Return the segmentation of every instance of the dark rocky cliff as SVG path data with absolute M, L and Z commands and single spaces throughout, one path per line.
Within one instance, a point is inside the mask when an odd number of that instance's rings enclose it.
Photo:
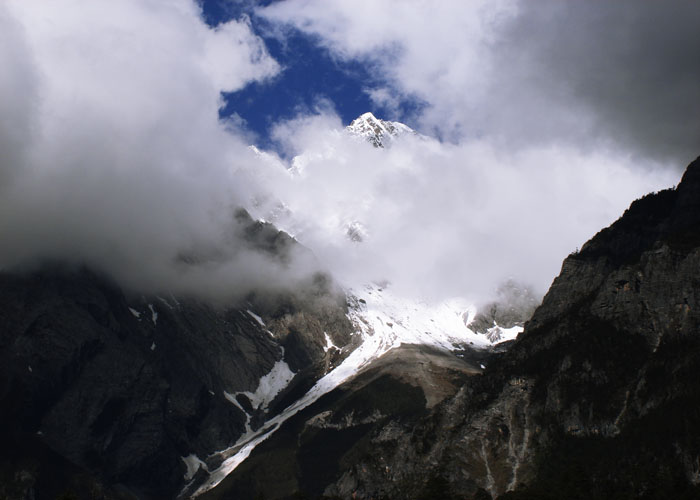
M 431 408 L 425 408 L 425 393 L 406 383 L 407 374 L 387 373 L 380 383 L 346 384 L 290 421 L 210 496 L 214 498 L 237 498 L 236 493 L 261 494 L 261 498 L 307 498 L 472 499 L 700 498 L 700 211 L 700 159 L 689 166 L 678 187 L 637 199 L 619 220 L 593 237 L 579 252 L 569 256 L 539 308 L 507 352 L 493 354 L 484 373 L 465 377 L 457 393 Z M 391 418 L 378 410 L 376 420 L 358 420 L 357 415 L 373 415 L 367 404 L 402 401 Z M 285 484 L 264 464 L 281 456 L 284 452 L 286 464 L 296 464 L 287 473 Z M 325 457 L 322 470 L 309 467 L 313 457 Z M 329 455 L 328 442 L 337 442 L 342 448 Z M 354 420 L 346 416 L 354 408 Z
M 53 498 L 65 493 L 68 498 L 175 498 L 187 481 L 184 457 L 195 455 L 203 460 L 212 453 L 232 445 L 246 429 L 246 422 L 255 429 L 285 404 L 283 400 L 303 391 L 343 355 L 338 349 L 324 350 L 326 332 L 339 347 L 350 342 L 351 326 L 347 318 L 345 298 L 328 277 L 318 273 L 296 292 L 251 293 L 235 303 L 215 306 L 189 297 L 143 296 L 124 291 L 109 278 L 86 269 L 49 265 L 29 274 L 0 273 L 0 499 Z M 282 358 L 297 375 L 267 409 L 253 410 L 243 395 L 235 405 L 224 394 L 255 391 L 260 379 Z M 268 224 L 256 223 L 243 213 L 238 215 L 251 246 L 266 251 L 284 260 L 295 241 Z M 254 310 L 261 320 L 247 310 Z

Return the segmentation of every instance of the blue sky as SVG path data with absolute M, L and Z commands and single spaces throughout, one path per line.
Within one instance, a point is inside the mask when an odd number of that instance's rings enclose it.
M 391 110 L 372 102 L 365 89 L 384 83 L 378 75 L 366 61 L 356 59 L 343 61 L 332 56 L 327 49 L 316 43 L 316 38 L 291 27 L 284 31 L 283 40 L 276 33 L 280 31 L 270 29 L 269 23 L 255 14 L 255 8 L 269 5 L 275 1 L 255 2 L 223 0 L 201 0 L 204 20 L 211 26 L 244 16 L 249 17 L 253 31 L 263 39 L 269 53 L 284 69 L 272 79 L 261 82 L 254 82 L 236 92 L 223 94 L 226 104 L 220 111 L 220 117 L 237 115 L 245 121 L 246 128 L 254 133 L 257 145 L 267 149 L 275 149 L 275 144 L 270 135 L 272 126 L 282 120 L 313 112 L 316 108 L 330 105 L 346 125 L 363 113 L 370 111 L 381 118 L 396 119 L 416 128 L 411 119 L 422 104 L 417 99 L 400 99 L 397 107 Z

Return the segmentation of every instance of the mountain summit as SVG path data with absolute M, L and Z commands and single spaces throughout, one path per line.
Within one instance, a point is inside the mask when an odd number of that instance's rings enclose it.
M 386 147 L 397 137 L 407 134 L 417 134 L 414 130 L 404 124 L 397 122 L 382 120 L 375 117 L 370 111 L 353 120 L 346 129 L 353 134 L 365 138 L 376 147 Z

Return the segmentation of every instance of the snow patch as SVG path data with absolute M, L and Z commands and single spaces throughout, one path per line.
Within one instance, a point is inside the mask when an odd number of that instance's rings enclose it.
M 264 327 L 266 326 L 264 322 L 260 316 L 256 314 L 249 310 L 246 310 L 246 312 L 260 324 L 260 326 Z
M 152 304 L 148 304 L 148 308 L 150 309 L 151 313 L 151 318 L 154 325 L 157 325 L 158 314 L 155 310 Z
M 244 414 L 246 418 L 245 426 L 246 430 L 242 437 L 238 439 L 240 441 L 243 437 L 252 435 L 254 433 L 250 426 L 250 416 L 236 398 L 236 394 L 232 394 L 224 391 L 224 397 L 230 402 L 240 409 Z
M 136 318 L 140 320 L 141 313 L 138 311 L 130 307 L 128 308 L 132 315 Z
M 246 410 L 243 408 L 241 404 L 237 401 L 236 396 L 237 393 L 232 394 L 225 391 L 223 393 L 225 398 L 230 402 L 239 408 L 245 414 L 247 414 Z
M 249 399 L 254 408 L 259 409 L 264 409 L 276 397 L 278 393 L 286 387 L 295 375 L 284 360 L 278 360 L 269 373 L 261 377 L 256 391 L 252 393 L 247 391 L 243 392 Z
M 185 464 L 187 469 L 184 476 L 185 481 L 189 481 L 193 478 L 197 471 L 201 468 L 208 471 L 207 465 L 200 459 L 195 454 L 191 454 L 186 457 L 181 457 L 181 458 Z
M 153 342 L 150 347 L 150 350 L 153 351 L 156 349 L 156 346 L 155 342 Z
M 338 349 L 338 347 L 333 344 L 332 340 L 329 335 L 325 332 L 324 333 L 326 344 L 324 347 L 324 352 L 328 352 L 331 348 L 335 348 Z
M 174 295 L 171 293 L 170 292 L 170 297 L 177 307 L 179 308 L 181 305 Z
M 174 308 L 167 300 L 159 296 L 156 297 L 165 305 L 170 309 L 173 310 Z
M 494 326 L 488 329 L 485 335 L 488 340 L 494 344 L 495 344 L 515 339 L 523 330 L 523 326 L 514 326 L 509 328 L 505 328 L 501 327 L 494 323 Z
M 486 348 L 492 344 L 487 339 L 468 328 L 464 322 L 464 317 L 473 317 L 476 313 L 476 308 L 470 303 L 459 297 L 438 303 L 433 303 L 423 300 L 404 297 L 395 294 L 387 287 L 376 285 L 370 285 L 352 293 L 358 301 L 358 307 L 350 313 L 350 318 L 363 332 L 364 342 L 371 338 L 380 345 L 383 352 L 403 344 L 413 344 L 430 345 L 443 350 L 454 350 L 468 344 L 475 348 Z

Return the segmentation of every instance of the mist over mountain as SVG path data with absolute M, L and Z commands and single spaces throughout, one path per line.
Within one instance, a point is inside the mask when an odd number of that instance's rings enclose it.
M 451 499 L 664 498 L 695 498 L 700 494 L 697 467 L 700 450 L 697 403 L 700 397 L 695 379 L 700 359 L 697 315 L 693 306 L 698 288 L 700 158 L 689 166 L 677 188 L 650 194 L 634 202 L 618 221 L 596 233 L 582 248 L 565 259 L 562 270 L 524 330 L 507 348 L 493 351 L 467 351 L 455 358 L 425 345 L 405 344 L 388 352 L 346 382 L 286 421 L 220 484 L 202 498 L 243 498 L 258 495 L 268 498 L 362 498 Z
M 275 222 L 310 248 L 344 282 L 354 286 L 383 279 L 407 294 L 424 295 L 428 300 L 462 296 L 477 300 L 494 295 L 498 286 L 509 278 L 531 284 L 542 294 L 561 264 L 559 260 L 584 242 L 582 235 L 610 222 L 629 200 L 660 187 L 674 184 L 668 171 L 639 169 L 631 159 L 592 153 L 584 156 L 572 150 L 499 150 L 484 141 L 451 146 L 417 133 L 403 133 L 392 138 L 388 147 L 374 147 L 380 140 L 370 126 L 351 126 L 345 131 L 334 114 L 323 110 L 316 116 L 298 118 L 279 126 L 276 132 L 294 158 L 288 164 L 272 155 L 263 156 L 264 163 L 258 171 L 251 173 L 256 216 Z M 354 225 L 362 228 L 362 242 L 348 241 L 348 229 Z M 289 174 L 283 171 L 285 165 L 292 165 Z
M 608 5 L 510 0 L 462 2 L 304 1 L 154 0 L 35 2 L 8 0 L 0 5 L 0 394 L 0 497 L 9 499 L 314 498 L 502 498 L 696 498 L 699 484 L 697 263 L 700 228 L 700 163 L 693 161 L 678 182 L 680 169 L 698 152 L 700 12 L 694 3 L 626 1 Z

